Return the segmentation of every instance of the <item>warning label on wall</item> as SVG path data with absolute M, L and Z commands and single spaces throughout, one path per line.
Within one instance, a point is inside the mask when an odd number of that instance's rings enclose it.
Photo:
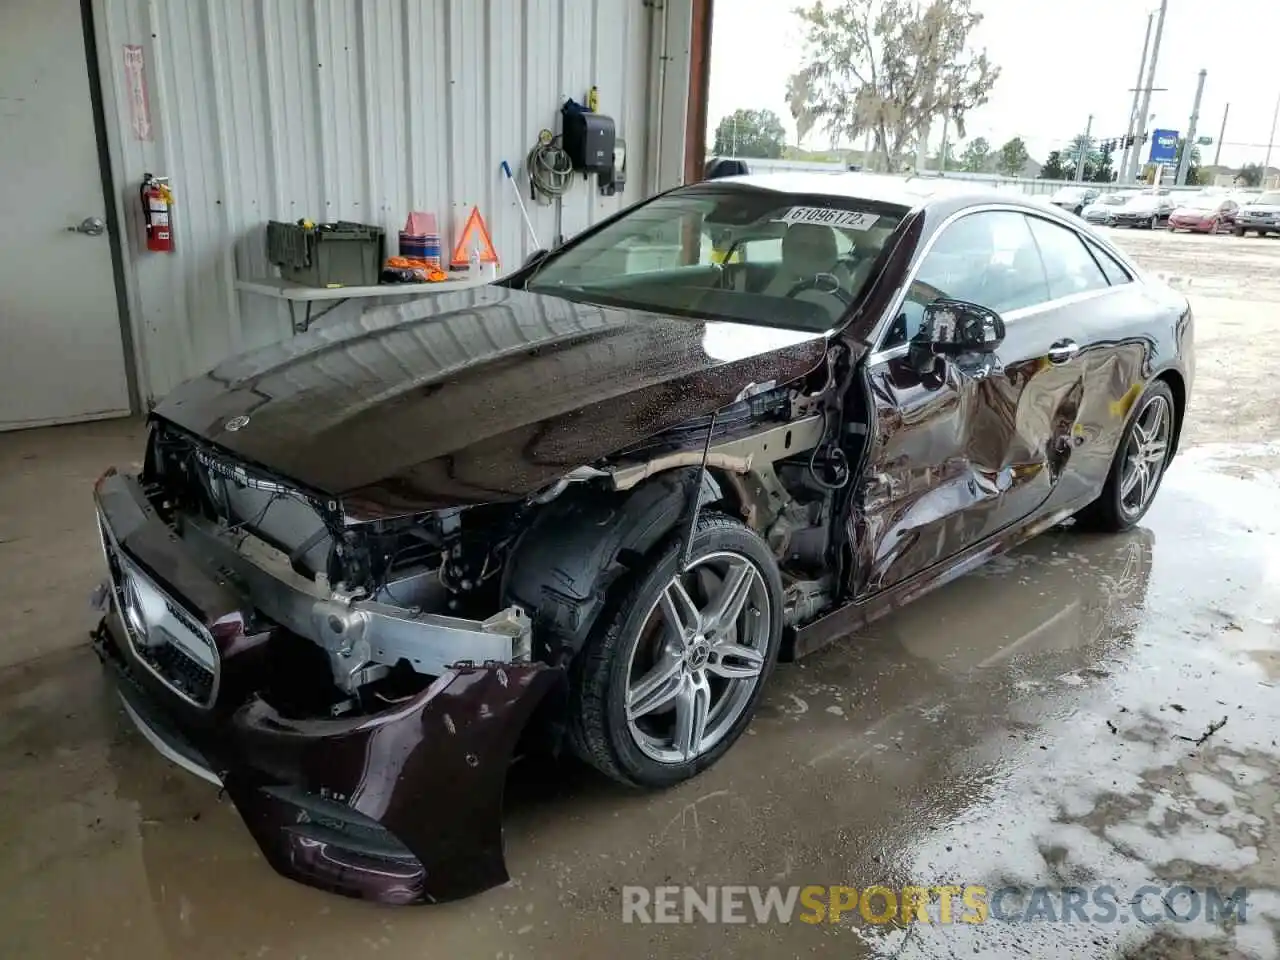
M 130 102 L 131 127 L 136 138 L 141 141 L 151 141 L 151 122 L 148 93 L 145 72 L 143 46 L 134 44 L 126 44 L 124 48 L 124 64 L 127 94 Z

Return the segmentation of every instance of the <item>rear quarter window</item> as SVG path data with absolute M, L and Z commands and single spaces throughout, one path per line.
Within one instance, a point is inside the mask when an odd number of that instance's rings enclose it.
M 1109 284 L 1115 286 L 1131 282 L 1133 277 L 1124 266 L 1110 254 L 1097 244 L 1091 242 L 1087 245 L 1103 272 Z

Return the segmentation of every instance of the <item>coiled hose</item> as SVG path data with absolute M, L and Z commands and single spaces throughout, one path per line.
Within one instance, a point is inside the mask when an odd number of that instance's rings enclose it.
M 573 174 L 572 162 L 568 154 L 554 140 L 550 143 L 539 143 L 530 152 L 527 158 L 526 167 L 535 196 L 540 194 L 548 199 L 558 199 L 567 192 L 572 182 Z

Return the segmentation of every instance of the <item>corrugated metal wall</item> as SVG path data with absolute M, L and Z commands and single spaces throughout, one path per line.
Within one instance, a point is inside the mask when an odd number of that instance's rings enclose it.
M 448 242 L 473 204 L 485 215 L 505 269 L 517 267 L 533 248 L 499 165 L 503 159 L 520 169 L 541 128 L 558 129 L 558 108 L 567 96 L 582 100 L 593 83 L 600 89 L 602 112 L 612 114 L 627 145 L 628 187 L 625 195 L 606 199 L 579 177 L 560 207 L 529 205 L 541 242 L 571 235 L 640 197 L 652 186 L 649 135 L 661 110 L 650 106 L 684 95 L 653 86 L 655 6 L 649 0 L 94 0 L 110 149 L 126 238 L 126 277 L 144 396 L 152 398 L 228 356 L 290 335 L 284 304 L 235 290 L 235 281 L 272 275 L 263 253 L 267 219 L 355 220 L 382 224 L 389 232 L 389 247 L 409 210 L 436 212 Z M 175 255 L 139 253 L 143 235 L 136 189 L 144 172 L 170 176 L 176 193 Z M 132 43 L 143 46 L 151 127 L 149 140 L 137 136 L 123 50 Z

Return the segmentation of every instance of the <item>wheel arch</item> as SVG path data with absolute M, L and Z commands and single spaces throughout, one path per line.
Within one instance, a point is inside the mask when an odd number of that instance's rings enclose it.
M 533 622 L 535 656 L 554 664 L 567 665 L 583 647 L 591 629 L 606 609 L 611 590 L 667 539 L 688 515 L 688 492 L 692 476 L 689 468 L 675 468 L 654 476 L 623 493 L 590 488 L 567 493 L 545 507 L 515 545 L 503 576 L 502 593 L 505 601 L 522 605 Z M 703 471 L 699 497 L 700 507 L 724 500 L 722 489 L 709 472 Z
M 1169 388 L 1173 396 L 1174 404 L 1175 424 L 1170 457 L 1177 454 L 1184 421 L 1186 407 L 1188 400 L 1186 382 L 1181 372 L 1174 368 L 1167 368 L 1159 372 L 1152 380 L 1164 382 Z

